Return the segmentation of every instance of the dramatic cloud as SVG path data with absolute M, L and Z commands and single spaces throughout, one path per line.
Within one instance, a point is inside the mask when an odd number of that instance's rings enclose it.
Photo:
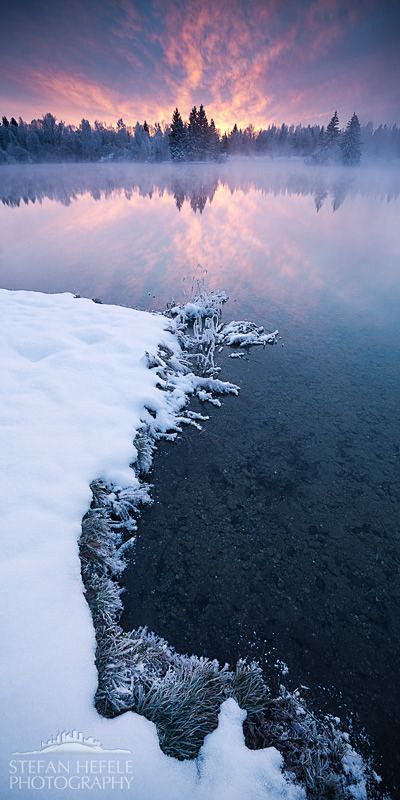
M 400 4 L 395 0 L 354 0 L 305 0 L 296 3 L 289 0 L 143 0 L 40 0 L 16 0 L 3 11 L 0 38 L 2 57 L 2 80 L 0 86 L 0 112 L 30 119 L 49 110 L 68 121 L 77 122 L 83 117 L 111 122 L 122 116 L 129 125 L 140 119 L 168 121 L 176 103 L 186 117 L 192 105 L 202 103 L 221 129 L 253 123 L 257 128 L 272 122 L 326 122 L 336 107 L 344 121 L 356 110 L 363 120 L 398 122 L 400 102 L 398 30 L 400 21 Z

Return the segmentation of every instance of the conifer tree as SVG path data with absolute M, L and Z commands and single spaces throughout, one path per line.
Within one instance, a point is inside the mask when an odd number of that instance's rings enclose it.
M 194 106 L 191 111 L 189 117 L 189 122 L 187 131 L 188 135 L 188 154 L 190 159 L 195 160 L 199 157 L 199 137 L 198 114 L 197 108 L 198 107 Z
M 241 135 L 241 131 L 239 131 L 236 122 L 233 128 L 229 135 L 228 140 L 228 152 L 235 153 L 240 152 Z
M 339 161 L 341 157 L 340 144 L 340 135 L 339 120 L 337 112 L 336 110 L 325 131 L 321 128 L 319 139 L 319 143 L 312 157 L 312 160 L 317 163 L 335 163 Z
M 201 160 L 205 160 L 208 156 L 209 146 L 209 127 L 207 118 L 205 110 L 203 105 L 201 104 L 197 114 L 197 125 L 198 147 L 198 155 Z
M 340 134 L 339 120 L 337 112 L 336 110 L 328 125 L 326 130 L 325 137 L 326 142 L 328 146 L 331 146 L 338 142 Z
M 213 119 L 211 119 L 209 127 L 209 138 L 208 157 L 213 160 L 217 160 L 219 158 L 220 150 L 220 143 L 218 133 L 216 129 L 215 124 Z
M 171 159 L 175 161 L 183 161 L 186 157 L 186 133 L 184 123 L 177 107 L 173 113 L 172 122 L 169 133 L 169 140 Z
M 361 131 L 358 116 L 354 113 L 351 119 L 348 123 L 345 131 L 342 137 L 341 146 L 343 163 L 348 166 L 354 166 L 360 164 L 361 152 Z

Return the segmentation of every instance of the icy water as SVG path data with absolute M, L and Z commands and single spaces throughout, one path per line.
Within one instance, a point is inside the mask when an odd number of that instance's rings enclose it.
M 287 662 L 289 685 L 306 684 L 314 704 L 344 716 L 354 713 L 356 727 L 364 726 L 373 740 L 379 766 L 395 796 L 400 790 L 400 703 L 399 680 L 400 656 L 399 508 L 400 492 L 400 336 L 400 177 L 389 167 L 351 172 L 318 170 L 295 163 L 246 161 L 211 167 L 108 165 L 0 168 L 0 283 L 1 287 L 73 292 L 142 308 L 163 308 L 168 301 L 186 297 L 193 277 L 206 275 L 210 288 L 224 288 L 231 296 L 224 318 L 248 318 L 282 332 L 279 346 L 253 351 L 240 362 L 222 354 L 223 376 L 242 385 L 240 397 L 226 399 L 221 410 L 209 407 L 210 420 L 201 432 L 187 430 L 178 442 L 159 447 L 152 474 L 156 503 L 146 511 L 140 526 L 134 562 L 127 571 L 124 622 L 128 627 L 146 624 L 180 649 L 233 661 L 240 655 Z

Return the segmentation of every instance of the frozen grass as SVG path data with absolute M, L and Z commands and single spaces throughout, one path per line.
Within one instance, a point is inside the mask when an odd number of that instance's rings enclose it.
M 262 709 L 253 713 L 249 713 L 244 725 L 246 743 L 250 748 L 257 749 L 273 745 L 283 754 L 286 767 L 307 789 L 307 795 L 314 800 L 343 800 L 349 797 L 365 797 L 368 771 L 360 756 L 350 747 L 348 735 L 338 728 L 337 720 L 329 716 L 319 719 L 310 710 L 302 699 L 299 691 L 289 692 L 281 686 L 280 696 L 267 700 Z
M 92 509 L 85 517 L 81 542 L 82 571 L 84 576 L 87 599 L 91 608 L 96 629 L 97 647 L 96 660 L 99 676 L 96 707 L 105 716 L 112 717 L 131 709 L 155 723 L 161 747 L 166 754 L 182 760 L 196 757 L 206 735 L 216 728 L 221 703 L 231 696 L 248 713 L 244 726 L 246 743 L 252 750 L 275 746 L 284 757 L 285 768 L 306 789 L 308 798 L 340 800 L 353 797 L 367 798 L 366 785 L 372 774 L 351 746 L 347 734 L 341 731 L 333 717 L 316 718 L 298 692 L 291 693 L 282 687 L 279 697 L 271 697 L 259 664 L 240 661 L 233 670 L 209 659 L 177 653 L 166 641 L 144 628 L 127 633 L 118 625 L 121 609 L 120 592 L 113 574 L 114 563 L 119 571 L 118 538 L 110 530 L 109 547 L 104 536 L 105 517 L 99 525 L 98 509 Z M 85 560 L 94 550 L 95 556 L 91 562 Z
M 162 388 L 171 394 L 174 421 L 168 425 L 149 409 L 135 440 L 137 456 L 134 468 L 141 481 L 139 487 L 124 490 L 97 481 L 92 486 L 92 506 L 83 519 L 80 552 L 86 595 L 94 620 L 97 644 L 96 661 L 99 679 L 95 705 L 102 715 L 112 717 L 132 709 L 156 724 L 161 747 L 166 754 L 182 760 L 196 757 L 206 735 L 216 728 L 221 702 L 232 697 L 248 713 L 244 726 L 247 745 L 252 749 L 274 746 L 282 753 L 286 769 L 306 790 L 308 798 L 340 800 L 367 797 L 367 781 L 372 773 L 351 747 L 348 737 L 331 717 L 319 719 L 312 714 L 298 692 L 291 693 L 282 687 L 279 697 L 272 698 L 259 665 L 240 660 L 234 669 L 202 657 L 178 654 L 166 641 L 144 628 L 127 633 L 120 626 L 121 601 L 118 577 L 124 567 L 124 551 L 132 540 L 142 507 L 151 500 L 145 476 L 151 465 L 154 448 L 159 438 L 175 438 L 184 424 L 200 425 L 204 417 L 184 407 L 190 394 L 212 403 L 218 403 L 218 394 L 237 393 L 238 387 L 218 380 L 214 357 L 216 344 L 243 347 L 276 343 L 278 332 L 268 333 L 251 323 L 239 322 L 222 325 L 220 321 L 222 306 L 227 298 L 223 293 L 211 294 L 198 286 L 197 295 L 184 306 L 172 306 L 170 313 L 175 319 L 184 353 L 181 363 L 165 347 L 156 357 L 148 355 L 148 367 L 156 370 Z M 185 400 L 176 403 L 176 393 L 184 391 Z M 193 361 L 197 366 L 197 374 L 192 372 Z

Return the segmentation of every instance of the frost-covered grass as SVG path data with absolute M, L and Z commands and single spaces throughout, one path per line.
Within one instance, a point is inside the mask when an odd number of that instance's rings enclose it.
M 125 553 L 133 542 L 141 509 L 152 499 L 146 478 L 158 438 L 174 439 L 186 425 L 201 425 L 206 416 L 192 413 L 187 403 L 191 394 L 214 404 L 224 394 L 237 394 L 238 387 L 220 380 L 213 355 L 224 334 L 220 319 L 223 295 L 204 297 L 193 297 L 190 312 L 176 306 L 169 317 L 98 304 L 72 296 L 0 291 L 3 332 L 1 343 L 1 490 L 4 534 L 1 555 L 4 623 L 2 633 L 6 680 L 1 702 L 6 737 L 1 751 L 6 763 L 12 753 L 36 749 L 43 738 L 64 729 L 78 729 L 114 748 L 129 748 L 134 765 L 132 795 L 139 800 L 254 798 L 298 800 L 305 797 L 366 798 L 364 766 L 332 720 L 316 720 L 297 694 L 271 698 L 258 665 L 241 662 L 232 669 L 201 657 L 178 654 L 167 642 L 145 629 L 124 633 L 119 623 L 122 604 L 118 579 L 124 567 Z M 228 330 L 265 338 L 264 332 L 239 322 Z M 13 796 L 4 784 L 1 797 Z M 91 616 L 82 594 L 82 578 Z M 32 796 L 28 788 L 18 796 Z M 242 726 L 247 713 L 245 740 Z M 92 790 L 91 797 L 105 795 Z
M 232 697 L 247 714 L 244 730 L 247 744 L 252 750 L 274 746 L 283 754 L 286 768 L 306 790 L 309 798 L 333 798 L 339 800 L 352 797 L 365 798 L 367 781 L 371 775 L 360 757 L 351 747 L 348 735 L 339 728 L 337 719 L 328 716 L 320 719 L 313 714 L 298 691 L 290 693 L 283 686 L 278 697 L 272 697 L 265 683 L 260 666 L 255 662 L 239 661 L 234 670 L 205 658 L 178 654 L 168 643 L 145 628 L 127 633 L 119 627 L 120 598 L 111 591 L 108 575 L 113 559 L 106 548 L 104 552 L 104 575 L 96 587 L 99 562 L 88 573 L 88 592 L 95 582 L 95 591 L 90 600 L 98 636 L 97 663 L 99 674 L 99 686 L 96 697 L 98 710 L 108 717 L 132 708 L 155 723 L 161 747 L 167 754 L 179 759 L 196 758 L 207 734 L 216 729 L 220 704 Z M 81 548 L 99 526 L 95 508 L 84 519 Z
M 366 797 L 367 770 L 361 758 L 351 748 L 347 734 L 342 732 L 333 718 L 316 719 L 298 692 L 290 693 L 283 686 L 278 697 L 272 698 L 258 663 L 240 660 L 234 669 L 205 658 L 177 653 L 168 643 L 145 628 L 127 633 L 118 625 L 121 607 L 119 591 L 111 587 L 113 574 L 117 579 L 121 568 L 119 556 L 123 531 L 135 529 L 142 504 L 150 500 L 145 477 L 151 465 L 153 449 L 158 438 L 175 436 L 177 432 L 163 434 L 157 426 L 157 414 L 139 432 L 136 442 L 138 456 L 135 467 L 142 482 L 143 495 L 132 494 L 116 498 L 114 489 L 94 484 L 92 508 L 84 518 L 81 541 L 81 554 L 85 584 L 97 631 L 97 663 L 99 674 L 99 686 L 96 696 L 97 709 L 108 717 L 132 709 L 154 722 L 157 728 L 160 744 L 165 753 L 181 760 L 197 757 L 206 736 L 217 727 L 219 708 L 230 697 L 247 713 L 245 725 L 246 742 L 253 750 L 275 745 L 284 755 L 285 767 L 305 789 L 309 798 L 333 798 Z M 227 299 L 224 293 L 211 294 L 197 283 L 195 295 L 185 304 L 171 306 L 170 313 L 175 321 L 183 353 L 179 363 L 167 351 L 148 362 L 163 380 L 163 389 L 171 392 L 184 375 L 187 393 L 212 403 L 219 402 L 216 393 L 236 392 L 238 388 L 216 379 L 215 349 L 217 345 L 245 347 L 277 343 L 278 331 L 266 333 L 264 329 L 248 322 L 221 323 L 222 308 Z M 98 532 L 99 544 L 93 559 L 87 545 Z M 180 424 L 192 421 L 187 409 L 179 414 Z M 110 527 L 110 537 L 105 536 L 98 519 Z M 196 375 L 190 368 L 196 363 Z M 105 555 L 99 560 L 99 551 Z

